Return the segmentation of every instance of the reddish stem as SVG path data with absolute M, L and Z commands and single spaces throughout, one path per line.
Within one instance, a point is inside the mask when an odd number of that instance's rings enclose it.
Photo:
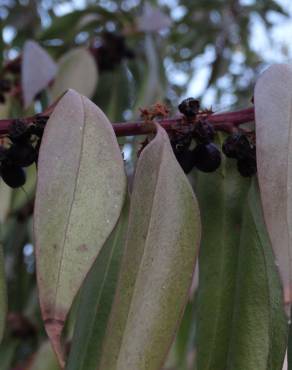
M 168 132 L 178 129 L 187 128 L 196 123 L 200 119 L 207 118 L 210 123 L 213 123 L 215 130 L 222 131 L 229 133 L 233 131 L 235 127 L 239 126 L 241 124 L 254 121 L 254 108 L 252 107 L 237 111 L 217 114 L 201 113 L 193 120 L 186 121 L 182 116 L 175 118 L 170 118 L 158 120 L 158 123 Z M 153 126 L 144 121 L 138 121 L 136 122 L 113 123 L 113 127 L 115 132 L 118 137 L 123 136 L 134 136 L 147 134 L 153 132 Z M 7 134 L 10 126 L 16 119 L 2 119 L 0 122 L 0 135 Z M 46 109 L 46 111 L 36 116 L 38 116 L 48 116 L 52 113 L 57 102 L 56 101 L 53 105 Z M 31 117 L 23 118 L 23 121 L 29 124 L 35 121 L 36 115 Z

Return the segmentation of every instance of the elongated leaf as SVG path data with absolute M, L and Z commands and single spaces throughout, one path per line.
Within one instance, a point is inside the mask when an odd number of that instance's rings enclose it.
M 237 288 L 235 299 L 235 305 L 232 320 L 232 332 L 230 344 L 227 369 L 258 370 L 282 370 L 287 344 L 287 333 L 288 325 L 282 301 L 282 291 L 279 276 L 274 262 L 274 258 L 268 236 L 265 228 L 257 186 L 254 183 L 249 192 L 248 202 L 245 207 L 243 221 L 238 262 Z
M 63 365 L 60 337 L 64 323 L 73 300 L 86 275 L 117 221 L 124 201 L 126 180 L 122 157 L 111 124 L 100 110 L 86 98 L 70 89 L 59 102 L 47 123 L 39 155 L 37 187 L 34 216 L 34 227 L 36 246 L 38 284 L 42 313 L 48 334 Z
M 265 220 L 276 258 L 276 262 L 279 267 L 284 287 L 285 301 L 292 303 L 292 185 L 292 144 L 291 137 L 292 117 L 291 113 L 292 95 L 292 66 L 283 64 L 270 67 L 258 80 L 255 89 L 255 111 L 256 127 L 257 161 L 259 183 Z
M 281 370 L 286 347 L 287 325 L 282 304 L 282 292 L 272 251 L 263 221 L 257 190 L 254 184 L 250 190 L 247 203 L 247 193 L 249 182 L 241 177 L 234 168 L 231 161 L 224 158 L 220 171 L 210 176 L 203 174 L 199 174 L 198 193 L 201 207 L 203 228 L 201 253 L 199 260 L 200 280 L 198 300 L 197 370 L 254 370 Z
M 0 224 L 4 224 L 3 223 L 6 219 L 8 215 L 10 206 L 12 193 L 12 189 L 3 182 L 5 181 L 1 181 L 0 184 Z
M 0 244 L 0 343 L 1 343 L 3 336 L 5 328 L 6 321 L 7 307 L 7 300 L 6 285 L 6 281 L 4 269 L 4 264 L 3 247 L 1 243 Z
M 29 366 L 28 370 L 60 370 L 56 357 L 52 349 L 51 345 L 49 341 L 45 341 L 41 346 L 39 350 L 36 354 L 33 360 L 31 365 Z
M 65 91 L 70 88 L 75 90 L 84 96 L 91 97 L 95 91 L 98 79 L 98 73 L 96 64 L 92 56 L 89 51 L 83 48 L 78 48 L 69 51 L 58 62 L 59 67 L 58 72 L 51 90 L 51 96 L 54 101 L 59 96 Z
M 12 364 L 15 352 L 19 343 L 19 341 L 14 339 L 13 340 L 9 339 L 11 340 L 4 341 L 1 343 L 0 350 L 0 356 L 1 370 L 9 370 L 12 368 Z
M 115 292 L 120 264 L 123 251 L 128 221 L 128 202 L 126 202 L 118 224 L 109 239 L 108 239 L 86 279 L 80 295 L 80 305 L 76 321 L 76 325 L 67 367 L 68 370 L 96 370 L 98 366 L 106 328 Z
M 139 370 L 157 370 L 161 368 L 186 303 L 187 294 L 191 281 L 197 253 L 200 236 L 200 218 L 197 203 L 188 181 L 174 157 L 167 134 L 161 127 L 157 127 L 157 134 L 153 140 L 143 151 L 138 161 L 133 189 L 126 243 L 126 247 L 113 308 L 107 332 L 99 369 L 116 370 L 134 369 Z
M 220 168 L 215 173 L 209 174 L 199 173 L 196 188 L 200 206 L 202 221 L 202 240 L 199 258 L 199 287 L 197 301 L 198 306 L 197 329 L 197 362 L 198 370 L 226 370 L 231 331 L 231 320 L 234 308 L 233 304 L 236 286 L 237 262 L 238 258 L 240 234 L 242 219 L 242 211 L 249 185 L 249 181 L 241 177 L 230 159 L 223 157 Z
M 21 73 L 22 85 L 22 89 L 24 104 L 25 108 L 29 107 L 36 95 L 42 90 L 47 87 L 50 81 L 52 81 L 55 76 L 57 71 L 57 67 L 55 63 L 46 51 L 38 45 L 35 41 L 30 40 L 25 43 L 23 50 L 22 57 L 22 69 Z

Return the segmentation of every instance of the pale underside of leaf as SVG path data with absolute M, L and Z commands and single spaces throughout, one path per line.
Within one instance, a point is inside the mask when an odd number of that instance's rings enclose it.
M 106 242 L 85 281 L 82 287 L 79 299 L 79 306 L 69 359 L 66 368 L 68 370 L 96 370 L 100 361 L 100 356 L 105 334 L 106 328 L 108 322 L 116 288 L 121 259 L 123 253 L 128 222 L 129 206 L 129 199 L 127 199 L 119 220 L 111 235 Z
M 96 64 L 92 55 L 84 48 L 79 48 L 68 51 L 58 62 L 59 67 L 57 75 L 51 89 L 51 96 L 54 101 L 57 98 L 68 89 L 73 89 L 85 96 L 91 97 L 95 91 L 98 79 L 98 72 Z
M 34 229 L 36 245 L 37 270 L 38 284 L 42 313 L 46 328 L 61 362 L 63 365 L 63 357 L 60 340 L 61 331 L 75 295 L 103 245 L 116 224 L 123 205 L 126 187 L 126 180 L 122 157 L 111 125 L 102 112 L 86 98 L 70 89 L 58 103 L 46 126 L 38 160 L 38 175 L 34 217 Z
M 157 370 L 161 368 L 185 306 L 194 268 L 200 237 L 200 218 L 197 202 L 188 181 L 174 157 L 167 134 L 161 127 L 157 127 L 157 134 L 150 144 L 144 149 L 138 161 L 133 188 L 125 250 L 115 299 L 107 332 L 99 369 L 116 370 L 134 369 L 139 370 Z
M 55 76 L 57 71 L 57 67 L 55 63 L 48 53 L 42 48 L 34 41 L 29 40 L 25 44 L 23 49 L 22 58 L 21 82 L 24 104 L 25 108 L 29 107 L 36 95 L 42 90 L 47 87 L 49 83 L 53 80 Z
M 257 156 L 258 177 L 265 221 L 282 279 L 284 287 L 285 302 L 292 303 L 292 196 L 292 116 L 292 66 L 283 64 L 281 65 L 274 65 L 264 72 L 257 82 L 255 89 L 255 109 Z

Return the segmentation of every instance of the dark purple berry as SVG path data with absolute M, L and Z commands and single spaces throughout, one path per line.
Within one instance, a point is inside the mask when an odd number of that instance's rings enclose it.
M 177 154 L 176 157 L 177 160 L 185 173 L 187 174 L 195 167 L 196 161 L 195 154 L 194 156 L 193 150 L 187 150 L 183 152 Z
M 171 139 L 171 145 L 173 149 L 175 155 L 180 154 L 188 150 L 190 146 L 192 138 L 190 134 L 187 134 Z
M 212 172 L 216 170 L 217 170 L 221 163 L 221 154 L 219 150 L 215 144 L 211 143 L 207 144 L 198 144 L 194 150 L 193 151 L 195 158 L 195 162 L 196 166 L 200 171 L 207 172 Z
M 179 105 L 178 108 L 181 113 L 187 117 L 195 117 L 199 111 L 200 107 L 200 103 L 199 100 L 192 98 L 186 98 L 188 99 L 184 99 Z
M 256 162 L 255 158 L 249 157 L 244 159 L 239 159 L 237 162 L 237 168 L 240 174 L 244 177 L 250 177 L 254 175 L 257 171 Z
M 8 135 L 10 139 L 13 143 L 27 142 L 30 138 L 31 133 L 29 131 L 28 127 L 25 122 L 19 119 L 20 120 L 15 120 L 10 127 Z
M 238 159 L 246 157 L 246 154 L 250 152 L 251 148 L 250 142 L 249 141 L 246 136 L 240 133 L 236 133 L 238 134 L 232 134 L 231 136 L 227 137 L 222 146 L 222 150 L 225 155 L 230 158 L 234 158 Z
M 215 131 L 212 125 L 206 120 L 202 120 L 198 122 L 197 122 L 194 127 L 193 135 L 197 142 L 206 144 L 212 142 L 214 139 L 215 135 Z
M 12 164 L 18 166 L 22 167 L 26 167 L 29 166 L 35 162 L 37 158 L 37 154 L 35 149 L 31 144 L 21 143 L 16 143 L 18 144 L 14 144 L 8 149 L 7 156 L 7 161 Z
M 26 181 L 26 176 L 25 171 L 21 167 L 13 165 L 8 165 L 6 166 L 2 166 L 1 169 L 1 175 L 4 182 L 9 186 L 13 188 L 15 188 L 20 187 L 24 185 Z

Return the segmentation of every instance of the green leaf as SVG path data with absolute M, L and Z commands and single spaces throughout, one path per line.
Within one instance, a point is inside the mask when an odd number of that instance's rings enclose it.
M 118 223 L 116 227 L 102 249 L 99 255 L 86 279 L 79 298 L 79 306 L 71 349 L 66 369 L 71 370 L 96 370 L 98 366 L 106 328 L 115 292 L 120 264 L 123 251 L 128 221 L 128 202 L 126 202 Z
M 5 182 L 1 180 L 0 185 L 0 224 L 3 224 L 5 221 L 8 215 L 10 209 L 12 193 L 12 188 L 11 188 L 4 183 Z
M 12 213 L 16 212 L 26 205 L 28 203 L 33 200 L 35 192 L 36 184 L 36 168 L 35 164 L 33 164 L 26 169 L 26 173 L 27 179 L 25 184 L 22 188 L 14 189 L 12 192 L 12 196 L 10 209 L 10 213 Z
M 84 48 L 76 48 L 66 53 L 58 62 L 59 67 L 57 75 L 51 89 L 51 96 L 54 101 L 57 98 L 70 88 L 75 90 L 84 96 L 91 97 L 95 91 L 98 79 L 98 73 L 96 64 L 94 59 L 88 50 Z
M 241 237 L 239 249 L 237 283 L 234 308 L 232 320 L 232 333 L 230 343 L 227 369 L 262 370 L 282 370 L 287 344 L 287 333 L 288 325 L 283 305 L 281 285 L 268 236 L 265 228 L 257 186 L 255 181 L 251 187 L 244 211 Z
M 122 156 L 112 126 L 102 111 L 87 99 L 70 89 L 58 103 L 46 126 L 40 150 L 38 165 L 38 174 L 34 218 L 34 227 L 36 250 L 38 284 L 42 313 L 47 332 L 62 364 L 64 360 L 61 345 L 61 334 L 65 320 L 74 298 L 91 266 L 118 220 L 124 201 L 126 186 L 126 179 Z
M 11 340 L 4 341 L 1 343 L 0 350 L 0 356 L 1 370 L 11 370 L 12 366 L 13 358 L 15 354 L 15 352 L 19 344 L 19 341 L 14 339 L 13 340 L 9 339 Z
M 292 65 L 279 64 L 271 67 L 260 77 L 256 84 L 255 91 L 255 109 L 256 131 L 257 160 L 258 176 L 264 215 L 266 224 L 282 279 L 284 287 L 284 291 L 285 301 L 291 304 L 292 300 L 292 187 L 292 145 L 291 136 L 292 118 L 291 111 L 292 89 Z
M 58 364 L 57 358 L 56 357 L 52 349 L 51 345 L 49 341 L 47 341 L 43 343 L 34 357 L 34 358 L 31 365 L 29 366 L 28 370 L 61 370 Z
M 177 162 L 175 158 L 166 133 L 163 128 L 157 125 L 157 134 L 150 144 L 146 146 L 139 158 L 134 180 L 125 250 L 115 299 L 107 331 L 99 369 L 116 370 L 134 369 L 139 370 L 158 370 L 162 366 L 186 304 L 188 292 L 195 264 L 200 236 L 200 218 L 197 202 L 187 179 Z
M 282 370 L 287 338 L 287 324 L 282 303 L 282 291 L 270 244 L 263 221 L 257 189 L 253 183 L 247 199 L 247 187 L 249 182 L 240 177 L 233 168 L 231 161 L 224 159 L 222 169 L 213 175 L 199 175 L 198 191 L 202 215 L 203 228 L 201 252 L 199 262 L 200 280 L 198 300 L 197 370 L 204 370 L 255 370 Z
M 3 246 L 0 243 L 0 343 L 1 343 L 4 333 L 6 323 L 7 305 L 6 281 L 4 266 Z
M 34 41 L 30 40 L 25 43 L 22 54 L 21 86 L 23 95 L 24 104 L 24 108 L 28 108 L 37 94 L 42 90 L 48 86 L 49 82 L 51 82 L 55 76 L 57 71 L 57 67 L 55 63 L 47 52 Z
M 196 192 L 198 196 L 202 220 L 202 239 L 199 258 L 199 277 L 197 329 L 197 360 L 198 370 L 226 370 L 229 342 L 230 342 L 231 320 L 233 312 L 233 303 L 236 285 L 238 250 L 242 218 L 242 209 L 249 185 L 249 181 L 240 176 L 232 161 L 223 156 L 220 168 L 212 174 L 198 173 L 196 188 Z

